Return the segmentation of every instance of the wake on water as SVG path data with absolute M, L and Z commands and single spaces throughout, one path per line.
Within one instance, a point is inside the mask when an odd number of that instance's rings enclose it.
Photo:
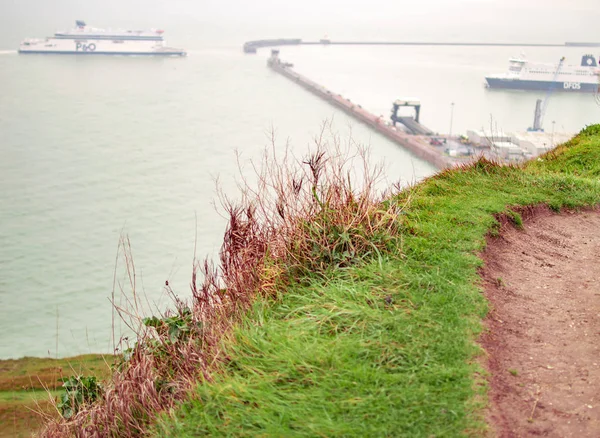
M 19 52 L 16 50 L 0 50 L 0 55 L 4 55 L 15 54 Z

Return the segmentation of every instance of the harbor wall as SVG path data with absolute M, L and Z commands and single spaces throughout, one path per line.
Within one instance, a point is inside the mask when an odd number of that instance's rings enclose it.
M 416 156 L 428 162 L 439 169 L 451 167 L 456 164 L 454 160 L 449 157 L 444 155 L 419 139 L 420 138 L 398 130 L 391 125 L 387 125 L 382 118 L 370 113 L 357 104 L 331 91 L 302 75 L 296 72 L 287 64 L 281 62 L 277 59 L 269 61 L 269 67 L 278 73 L 295 82 L 302 87 L 342 110 L 349 115 L 368 125 L 381 134 L 408 150 Z
M 257 49 L 268 47 L 275 47 L 289 45 L 341 45 L 364 46 L 460 46 L 491 47 L 562 47 L 569 46 L 592 47 L 600 47 L 600 42 L 577 42 L 555 43 L 516 43 L 494 42 L 451 42 L 399 41 L 395 42 L 391 41 L 332 41 L 327 39 L 323 39 L 319 41 L 305 41 L 301 39 L 280 38 L 278 39 L 268 39 L 249 41 L 244 44 L 243 48 L 246 53 L 256 53 Z

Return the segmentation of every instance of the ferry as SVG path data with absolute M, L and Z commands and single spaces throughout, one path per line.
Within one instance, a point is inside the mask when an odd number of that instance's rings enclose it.
M 507 73 L 492 75 L 485 77 L 488 88 L 547 91 L 551 90 L 571 92 L 599 92 L 600 80 L 600 69 L 596 59 L 593 55 L 587 54 L 582 57 L 581 65 L 565 65 L 565 57 L 555 64 L 530 63 L 523 56 L 509 59 L 509 67 Z
M 60 31 L 55 33 L 53 37 L 42 39 L 26 39 L 20 44 L 19 53 L 26 54 L 64 54 L 87 55 L 143 55 L 186 56 L 185 50 L 165 46 L 164 30 L 121 30 L 101 29 L 88 26 L 84 21 L 76 20 L 76 27 L 68 31 Z

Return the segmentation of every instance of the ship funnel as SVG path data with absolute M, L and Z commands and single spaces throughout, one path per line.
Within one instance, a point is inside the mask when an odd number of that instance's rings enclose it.
M 582 57 L 581 66 L 590 67 L 597 67 L 598 65 L 596 60 L 594 56 L 590 54 L 587 54 Z

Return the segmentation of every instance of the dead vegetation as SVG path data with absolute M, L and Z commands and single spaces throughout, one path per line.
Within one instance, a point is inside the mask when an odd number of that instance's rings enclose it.
M 352 143 L 343 148 L 339 138 L 329 132 L 325 124 L 319 137 L 315 139 L 313 150 L 303 159 L 295 159 L 287 147 L 280 159 L 274 140 L 270 149 L 266 150 L 261 163 L 252 165 L 257 183 L 253 184 L 243 177 L 238 187 L 242 197 L 235 202 L 220 192 L 220 201 L 228 220 L 218 266 L 207 260 L 195 261 L 191 281 L 191 299 L 179 300 L 167 283 L 166 288 L 173 299 L 174 309 L 156 317 L 142 317 L 135 289 L 135 269 L 127 240 L 123 244 L 133 298 L 127 307 L 117 309 L 137 335 L 137 341 L 128 349 L 122 344 L 122 360 L 115 368 L 112 378 L 104 386 L 98 402 L 83 405 L 69 420 L 50 418 L 42 435 L 46 437 L 67 436 L 140 436 L 158 413 L 167 410 L 186 395 L 198 380 L 211 380 L 211 372 L 221 357 L 220 342 L 257 296 L 277 297 L 290 282 L 297 282 L 355 264 L 368 257 L 377 257 L 390 250 L 397 251 L 401 245 L 399 216 L 403 208 L 386 193 L 377 193 L 377 185 L 382 177 L 382 166 L 369 167 L 367 150 Z

